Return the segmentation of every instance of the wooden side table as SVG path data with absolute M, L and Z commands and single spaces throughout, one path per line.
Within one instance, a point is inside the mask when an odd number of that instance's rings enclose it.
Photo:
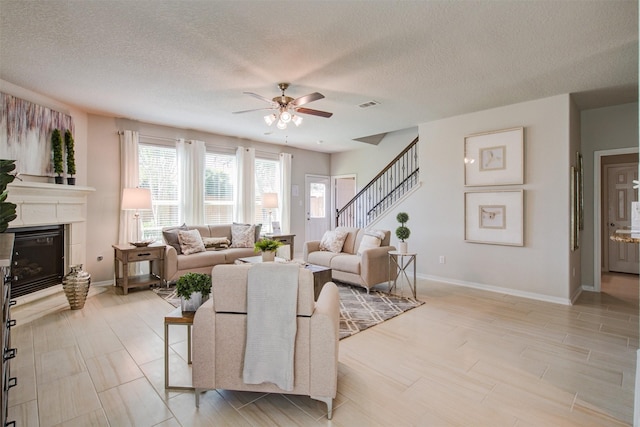
M 137 247 L 125 244 L 126 245 L 111 245 L 114 249 L 114 272 L 116 280 L 116 286 L 122 287 L 124 295 L 128 295 L 128 288 L 155 285 L 161 286 L 164 281 L 164 257 L 166 245 L 155 245 L 144 247 Z M 149 261 L 150 274 L 129 276 L 129 263 L 143 262 L 141 261 Z M 158 275 L 153 274 L 155 262 L 158 263 Z
M 290 253 L 289 260 L 293 260 L 294 254 L 294 241 L 295 235 L 291 234 L 266 234 L 265 237 L 277 241 L 281 242 L 285 245 L 289 245 Z
M 402 253 L 398 251 L 388 251 L 389 261 L 389 273 L 388 292 L 391 293 L 391 290 L 397 288 L 398 279 L 406 280 L 411 291 L 414 299 L 416 298 L 416 253 Z M 407 269 L 413 264 L 413 276 L 411 279 L 407 273 Z
M 165 389 L 184 390 L 193 390 L 194 388 L 190 386 L 171 386 L 169 378 L 169 325 L 183 325 L 187 326 L 187 363 L 192 364 L 191 353 L 191 335 L 195 312 L 182 312 L 180 306 L 164 317 L 164 359 L 165 381 Z

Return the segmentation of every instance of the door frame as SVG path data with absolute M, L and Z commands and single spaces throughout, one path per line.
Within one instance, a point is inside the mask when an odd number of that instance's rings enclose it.
M 602 220 L 601 207 L 602 199 L 601 194 L 602 188 L 601 188 L 603 180 L 601 174 L 602 170 L 601 165 L 602 158 L 608 156 L 624 154 L 634 154 L 639 152 L 638 146 L 637 147 L 624 148 L 594 151 L 594 189 L 593 187 L 594 203 L 593 207 L 594 221 L 593 237 L 594 241 L 593 248 L 594 255 L 593 259 L 594 277 L 594 286 L 593 290 L 596 292 L 601 292 L 602 258 Z
M 315 177 L 316 178 L 326 179 L 329 184 L 328 192 L 332 193 L 332 181 L 330 176 L 326 175 L 316 174 L 310 174 L 305 174 L 305 192 L 304 190 L 305 198 L 304 206 L 305 210 L 305 241 L 309 241 L 308 230 L 308 215 L 310 207 L 309 202 L 309 198 L 310 196 L 307 191 L 308 187 L 308 180 Z M 328 194 L 326 198 L 325 207 L 330 210 L 327 213 L 327 219 L 328 225 L 327 230 L 333 230 L 333 216 L 332 212 L 330 212 L 332 204 L 332 194 Z
M 341 175 L 337 175 L 331 176 L 330 180 L 331 186 L 331 206 L 330 208 L 332 213 L 331 222 L 331 229 L 335 229 L 336 225 L 335 221 L 337 209 L 336 196 L 336 180 L 343 178 L 353 178 L 355 183 L 355 193 L 354 195 L 358 193 L 357 178 L 357 174 L 345 174 Z

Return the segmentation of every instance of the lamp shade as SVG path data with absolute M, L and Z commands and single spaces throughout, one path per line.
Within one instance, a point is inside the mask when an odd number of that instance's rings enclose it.
M 263 208 L 269 209 L 278 208 L 278 194 L 276 193 L 263 193 L 262 196 L 262 204 Z
M 152 210 L 152 203 L 151 192 L 149 189 L 135 188 L 124 188 L 122 193 L 121 210 Z

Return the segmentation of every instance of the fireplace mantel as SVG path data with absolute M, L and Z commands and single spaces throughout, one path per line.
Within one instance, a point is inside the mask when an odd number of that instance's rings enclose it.
M 77 186 L 32 182 L 14 182 L 8 185 L 8 201 L 17 204 L 17 218 L 10 223 L 10 227 L 56 224 L 68 224 L 86 221 L 86 201 L 87 195 L 96 190 L 91 187 Z

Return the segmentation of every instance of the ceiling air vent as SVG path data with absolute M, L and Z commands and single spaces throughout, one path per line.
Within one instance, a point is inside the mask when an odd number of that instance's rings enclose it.
M 359 105 L 360 108 L 366 108 L 378 105 L 380 105 L 380 102 L 373 100 L 371 101 L 370 101 L 360 104 Z

